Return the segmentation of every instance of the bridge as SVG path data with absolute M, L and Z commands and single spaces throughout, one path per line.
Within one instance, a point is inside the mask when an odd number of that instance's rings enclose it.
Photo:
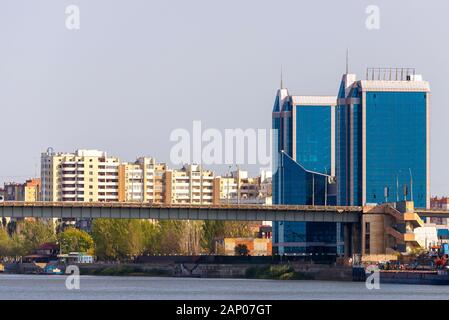
M 278 205 L 174 205 L 139 203 L 109 202 L 0 202 L 0 217 L 19 218 L 31 217 L 38 218 L 65 218 L 70 219 L 93 218 L 145 219 L 168 220 L 222 220 L 245 221 L 285 221 L 308 222 L 336 222 L 359 223 L 364 208 L 356 206 L 312 206 Z

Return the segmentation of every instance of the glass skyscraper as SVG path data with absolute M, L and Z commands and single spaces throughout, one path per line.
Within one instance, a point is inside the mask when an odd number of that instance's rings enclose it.
M 290 96 L 287 89 L 281 88 L 277 94 L 273 110 L 273 127 L 275 134 L 274 140 L 273 203 L 278 204 L 301 205 L 336 205 L 336 188 L 333 178 L 335 170 L 335 113 L 336 97 L 320 96 Z M 340 242 L 341 224 L 334 223 L 290 222 L 274 222 L 274 251 L 280 254 L 293 254 L 336 253 L 340 251 L 337 247 Z
M 336 110 L 336 176 L 338 183 L 338 205 L 361 205 L 405 200 L 414 201 L 415 207 L 429 208 L 430 202 L 429 108 L 430 88 L 428 83 L 409 69 L 370 69 L 367 75 L 368 80 L 357 81 L 354 74 L 345 74 L 341 83 Z
M 300 205 L 353 205 L 358 206 L 406 200 L 414 201 L 415 207 L 429 207 L 430 196 L 429 111 L 430 87 L 413 69 L 368 69 L 367 80 L 357 80 L 354 74 L 344 73 L 337 97 L 325 96 L 291 96 L 286 88 L 278 89 L 272 115 L 272 126 L 274 130 L 273 175 L 273 204 Z M 273 251 L 282 254 L 341 254 L 344 250 L 345 231 L 350 227 L 340 223 L 308 222 L 285 222 L 273 223 Z

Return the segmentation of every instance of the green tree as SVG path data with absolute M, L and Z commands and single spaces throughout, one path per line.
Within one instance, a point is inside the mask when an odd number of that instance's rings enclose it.
M 183 229 L 183 222 L 175 220 L 160 220 L 159 223 L 159 232 L 158 241 L 159 253 L 164 254 L 177 254 L 181 253 L 181 241 Z
M 249 252 L 247 245 L 243 244 L 239 244 L 235 247 L 234 252 L 235 250 L 235 255 L 240 256 L 246 256 L 250 253 Z
M 150 227 L 144 225 L 144 221 L 135 219 L 94 219 L 92 226 L 92 237 L 94 241 L 96 254 L 99 259 L 114 260 L 127 260 L 143 253 L 149 245 L 148 241 L 146 237 L 150 231 Z
M 86 253 L 93 254 L 94 242 L 91 236 L 87 232 L 71 227 L 70 227 L 63 231 L 59 233 L 57 237 L 61 249 L 61 253 L 78 252 L 82 252 Z
M 141 222 L 141 226 L 143 235 L 143 253 L 148 254 L 155 254 L 159 252 L 160 252 L 159 237 L 160 239 L 160 230 L 158 224 L 151 221 L 145 220 Z
M 13 237 L 13 243 L 14 251 L 15 255 L 20 255 L 33 253 L 38 247 L 45 243 L 49 243 L 56 242 L 56 238 L 54 230 L 54 226 L 52 221 L 47 222 L 39 220 L 26 220 L 20 221 L 17 225 L 16 232 Z
M 217 239 L 224 238 L 226 234 L 226 226 L 225 221 L 205 220 L 202 226 L 202 231 L 201 244 L 203 249 L 208 253 L 215 253 L 216 248 L 215 243 Z
M 11 252 L 11 248 L 12 244 L 11 240 L 6 230 L 2 227 L 0 227 L 0 257 L 2 257 L 9 256 Z
M 95 252 L 96 256 L 100 259 L 117 259 L 116 245 L 114 243 L 114 238 L 112 224 L 112 219 L 94 219 L 92 223 L 92 237 L 94 241 L 95 247 Z

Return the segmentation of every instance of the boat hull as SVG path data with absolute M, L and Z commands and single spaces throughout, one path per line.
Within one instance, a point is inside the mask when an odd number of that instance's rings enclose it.
M 386 272 L 381 270 L 380 275 L 380 283 L 410 284 L 421 285 L 449 285 L 449 274 L 438 274 L 438 272 L 427 272 L 405 271 L 390 271 Z

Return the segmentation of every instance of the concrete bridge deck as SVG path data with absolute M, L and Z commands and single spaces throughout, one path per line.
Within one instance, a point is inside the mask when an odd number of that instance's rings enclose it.
M 120 218 L 125 219 L 129 218 L 167 220 L 171 219 L 178 220 L 223 220 L 246 221 L 286 221 L 309 222 L 359 222 L 364 208 L 356 206 L 309 206 L 275 205 L 170 205 L 141 203 L 95 202 L 0 202 L 0 216 L 15 218 L 33 217 L 40 218 Z

